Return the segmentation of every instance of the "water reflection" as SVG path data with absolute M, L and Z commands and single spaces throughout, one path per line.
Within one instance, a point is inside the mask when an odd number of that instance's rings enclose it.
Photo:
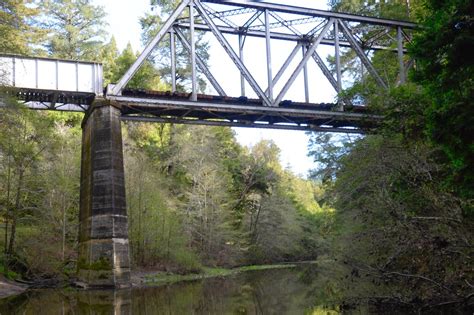
M 301 268 L 255 271 L 243 273 L 235 276 L 223 278 L 215 278 L 198 281 L 188 282 L 151 288 L 135 288 L 131 290 L 107 291 L 48 290 L 34 290 L 13 298 L 0 300 L 0 314 L 337 314 L 337 308 L 315 308 L 315 304 L 322 304 L 315 300 L 315 287 L 311 285 L 311 267 Z M 324 309 L 323 313 L 318 312 Z

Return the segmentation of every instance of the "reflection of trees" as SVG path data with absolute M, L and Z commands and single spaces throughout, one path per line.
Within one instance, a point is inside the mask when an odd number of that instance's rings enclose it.
M 208 280 L 187 282 L 151 288 L 134 289 L 130 291 L 42 291 L 16 298 L 9 303 L 4 301 L 0 302 L 0 314 L 36 314 L 34 310 L 47 309 L 50 314 L 81 314 L 85 313 L 104 314 L 116 313 L 121 314 L 302 314 L 309 311 L 318 313 L 321 308 L 313 309 L 315 301 L 321 305 L 325 304 L 322 300 L 314 300 L 317 294 L 316 289 L 324 290 L 324 286 L 318 283 L 321 279 L 313 266 L 288 269 L 278 269 L 247 272 L 231 277 L 206 279 Z

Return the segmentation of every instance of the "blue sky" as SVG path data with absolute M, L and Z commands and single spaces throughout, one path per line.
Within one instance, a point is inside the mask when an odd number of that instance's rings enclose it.
M 265 130 L 259 129 L 235 128 L 237 139 L 241 144 L 249 146 L 254 144 L 262 139 L 267 139 L 272 140 L 281 148 L 281 162 L 284 167 L 290 167 L 294 173 L 305 176 L 314 165 L 311 159 L 306 156 L 307 150 L 308 136 L 302 131 Z M 109 33 L 115 36 L 119 49 L 123 49 L 130 41 L 134 50 L 141 50 L 141 46 L 140 37 L 141 31 L 138 19 L 150 10 L 149 0 L 93 0 L 94 4 L 103 6 L 108 14 L 107 16 L 108 28 Z M 326 0 L 293 0 L 289 1 L 273 0 L 270 2 L 322 9 L 327 9 Z M 321 84 L 318 83 L 318 94 L 315 100 L 321 102 L 332 101 L 334 94 L 331 88 L 325 80 L 321 80 Z M 211 48 L 211 70 L 217 78 L 220 74 L 222 77 L 229 76 L 226 70 L 216 70 L 212 68 L 213 52 L 213 48 Z M 224 83 L 224 89 L 234 89 L 238 84 L 232 81 L 227 84 Z M 300 96 L 298 91 L 294 91 L 290 99 L 295 99 Z M 219 53 L 216 49 L 213 55 L 218 57 Z M 259 72 L 266 73 L 263 67 Z

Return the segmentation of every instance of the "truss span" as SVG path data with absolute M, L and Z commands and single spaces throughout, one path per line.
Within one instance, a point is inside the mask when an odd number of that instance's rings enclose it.
M 366 108 L 353 105 L 353 100 L 340 98 L 337 104 L 318 103 L 311 93 L 319 97 L 322 81 L 314 82 L 314 72 L 320 72 L 322 80 L 327 79 L 329 88 L 334 88 L 334 95 L 342 93 L 345 86 L 341 59 L 342 53 L 352 50 L 359 60 L 362 75 L 371 76 L 380 89 L 404 83 L 407 70 L 413 63 L 405 56 L 406 46 L 417 26 L 408 22 L 261 2 L 252 2 L 240 0 L 219 1 L 209 0 L 182 0 L 134 62 L 116 84 L 103 87 L 102 66 L 98 63 L 17 56 L 0 54 L 0 82 L 7 94 L 14 96 L 33 109 L 64 110 L 87 112 L 97 98 L 109 100 L 121 109 L 123 120 L 147 121 L 281 129 L 309 130 L 356 133 L 374 131 L 383 117 L 368 112 Z M 162 79 L 168 82 L 171 88 L 170 92 L 131 90 L 127 85 L 147 59 L 153 56 L 153 50 L 168 39 L 167 51 L 161 50 L 159 58 L 169 73 L 164 73 Z M 236 77 L 214 73 L 222 70 L 219 66 L 212 68 L 203 56 L 198 55 L 196 47 L 204 33 L 211 37 L 227 61 L 225 66 L 235 67 Z M 397 82 L 386 82 L 387 78 L 379 74 L 371 62 L 372 52 L 383 49 L 392 52 L 399 69 Z M 201 79 L 207 80 L 217 95 L 199 94 L 198 86 Z M 178 58 L 190 69 L 188 77 L 183 77 L 177 68 Z M 258 73 L 248 60 L 262 57 L 257 63 L 267 69 Z M 284 55 L 277 56 L 278 45 L 288 45 Z M 335 47 L 328 53 L 319 49 L 322 44 Z M 261 40 L 259 55 L 253 45 L 253 40 Z M 186 86 L 189 93 L 179 93 Z M 240 83 L 239 93 L 233 88 Z

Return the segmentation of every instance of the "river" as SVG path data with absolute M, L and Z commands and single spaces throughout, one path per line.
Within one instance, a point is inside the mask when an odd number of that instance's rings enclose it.
M 175 315 L 187 314 L 288 314 L 323 314 L 327 315 L 347 313 L 352 314 L 407 314 L 408 310 L 388 305 L 381 309 L 365 303 L 349 309 L 337 304 L 337 291 L 330 281 L 318 274 L 318 269 L 311 265 L 306 265 L 293 268 L 250 271 L 226 277 L 189 281 L 155 287 L 135 288 L 127 290 L 82 290 L 70 289 L 54 290 L 50 289 L 30 290 L 21 295 L 0 300 L 0 314 L 157 314 Z

